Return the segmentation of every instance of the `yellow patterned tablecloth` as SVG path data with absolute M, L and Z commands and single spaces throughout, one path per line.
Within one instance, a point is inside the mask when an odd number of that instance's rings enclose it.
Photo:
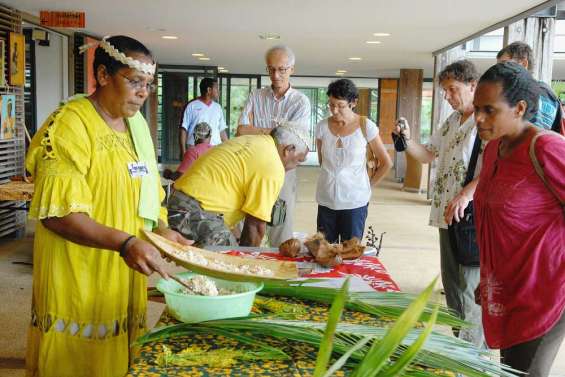
M 197 376 L 264 377 L 268 376 L 285 377 L 302 377 L 311 376 L 314 370 L 317 348 L 303 343 L 277 340 L 273 338 L 267 338 L 263 340 L 272 345 L 283 348 L 284 352 L 291 356 L 292 360 L 282 360 L 247 362 L 239 362 L 230 368 L 188 367 L 172 367 L 162 368 L 156 365 L 156 359 L 164 344 L 175 353 L 194 345 L 208 349 L 213 349 L 227 347 L 242 349 L 247 347 L 234 340 L 220 336 L 210 335 L 198 335 L 190 337 L 181 337 L 159 342 L 150 343 L 142 347 L 140 356 L 135 360 L 130 369 L 128 376 L 146 376 L 150 377 L 163 376 Z M 305 304 L 307 310 L 305 314 L 297 317 L 298 320 L 307 320 L 325 322 L 327 318 L 328 306 L 315 303 L 288 299 L 277 298 L 282 301 Z M 343 322 L 368 324 L 390 324 L 391 322 L 380 321 L 367 314 L 345 310 L 342 320 Z M 165 311 L 162 316 L 157 326 L 176 323 Z M 344 372 L 338 372 L 335 376 L 344 376 Z

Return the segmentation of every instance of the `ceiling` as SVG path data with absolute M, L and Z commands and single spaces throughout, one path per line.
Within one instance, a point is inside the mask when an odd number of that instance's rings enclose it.
M 337 69 L 347 70 L 347 76 L 397 76 L 400 68 L 423 68 L 427 77 L 431 76 L 433 68 L 432 52 L 544 2 L 540 0 L 495 1 L 491 0 L 410 0 L 406 1 L 364 0 L 351 1 L 323 0 L 241 0 L 237 1 L 215 0 L 99 0 L 95 1 L 73 0 L 1 0 L 6 4 L 38 16 L 40 10 L 78 10 L 86 12 L 86 32 L 99 36 L 121 34 L 132 36 L 146 44 L 153 51 L 160 64 L 212 65 L 226 67 L 230 73 L 264 73 L 264 53 L 270 46 L 281 43 L 288 45 L 294 50 L 297 57 L 295 73 L 301 75 L 334 75 Z M 258 37 L 259 33 L 275 33 L 280 35 L 280 40 L 263 40 Z M 204 62 L 193 57 L 191 53 L 204 53 L 212 60 Z M 162 35 L 176 35 L 178 40 L 163 40 Z M 377 32 L 392 33 L 387 37 L 372 37 Z M 350 62 L 348 57 L 362 57 L 361 62 Z M 366 40 L 380 40 L 382 44 L 367 44 Z

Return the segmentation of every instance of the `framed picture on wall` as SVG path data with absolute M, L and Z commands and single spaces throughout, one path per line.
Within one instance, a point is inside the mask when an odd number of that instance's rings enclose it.
M 0 114 L 0 139 L 10 139 L 16 136 L 16 131 L 15 104 L 15 95 L 2 95 L 0 98 L 1 99 Z
M 25 42 L 24 35 L 16 33 L 10 32 L 9 36 L 8 65 L 8 81 L 11 86 L 23 86 L 25 81 Z
M 6 80 L 4 72 L 5 70 L 5 42 L 4 40 L 0 40 L 0 87 L 5 87 L 6 85 Z

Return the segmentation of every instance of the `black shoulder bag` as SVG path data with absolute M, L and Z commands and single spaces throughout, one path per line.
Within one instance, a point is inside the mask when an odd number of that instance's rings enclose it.
M 448 227 L 448 231 L 451 244 L 457 262 L 464 266 L 479 267 L 479 249 L 476 240 L 476 231 L 474 223 L 473 206 L 472 200 L 465 209 L 463 218 L 458 222 L 454 222 Z M 475 169 L 477 163 L 481 145 L 481 140 L 477 134 L 475 139 L 467 173 L 463 188 L 473 180 Z

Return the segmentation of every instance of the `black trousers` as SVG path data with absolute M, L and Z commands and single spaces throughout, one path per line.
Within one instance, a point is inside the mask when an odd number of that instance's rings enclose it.
M 553 363 L 565 336 L 565 312 L 561 318 L 550 331 L 540 337 L 527 342 L 518 344 L 509 348 L 500 350 L 501 358 L 501 362 L 510 366 L 514 369 L 527 373 L 527 377 L 548 377 Z

